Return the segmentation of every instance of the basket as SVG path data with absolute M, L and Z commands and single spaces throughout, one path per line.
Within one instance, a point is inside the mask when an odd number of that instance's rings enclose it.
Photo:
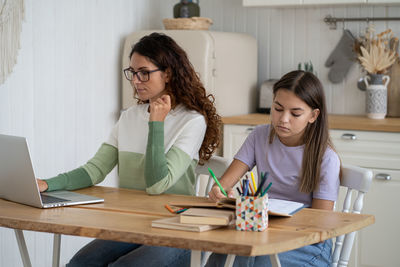
M 208 30 L 210 26 L 211 24 L 212 26 L 212 21 L 210 18 L 202 17 L 193 17 L 189 18 L 167 18 L 163 19 L 163 23 L 166 30 Z

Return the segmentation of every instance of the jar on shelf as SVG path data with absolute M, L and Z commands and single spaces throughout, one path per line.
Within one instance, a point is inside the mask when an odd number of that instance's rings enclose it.
M 200 1 L 196 0 L 196 3 L 191 0 L 181 0 L 180 2 L 174 5 L 173 14 L 175 19 L 176 18 L 182 18 L 199 17 L 200 15 L 200 11 L 199 2 Z

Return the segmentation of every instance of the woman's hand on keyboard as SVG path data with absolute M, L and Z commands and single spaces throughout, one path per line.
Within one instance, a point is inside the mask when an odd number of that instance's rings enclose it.
M 39 191 L 42 192 L 46 191 L 48 189 L 48 185 L 46 181 L 42 180 L 37 178 L 36 181 L 37 179 L 38 188 L 39 186 Z

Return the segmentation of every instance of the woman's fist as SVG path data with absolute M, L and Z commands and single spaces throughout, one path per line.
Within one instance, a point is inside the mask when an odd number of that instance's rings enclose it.
M 169 95 L 164 95 L 150 103 L 150 121 L 164 121 L 168 113 L 171 109 L 171 99 Z

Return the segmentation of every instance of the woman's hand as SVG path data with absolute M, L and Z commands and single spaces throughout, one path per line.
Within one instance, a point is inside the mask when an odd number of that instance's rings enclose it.
M 149 120 L 152 121 L 164 121 L 168 113 L 171 109 L 171 99 L 169 95 L 164 95 L 162 96 L 156 100 L 150 103 L 150 116 Z
M 46 191 L 48 189 L 48 185 L 46 181 L 42 180 L 37 178 L 36 180 L 39 188 L 39 191 L 42 192 Z
M 216 183 L 211 189 L 208 195 L 209 195 L 209 198 L 216 202 L 217 202 L 222 199 L 227 197 L 221 192 L 221 191 L 218 185 Z M 227 193 L 229 198 L 230 197 L 234 197 L 234 191 L 231 189 L 229 189 L 224 191 L 228 192 Z

